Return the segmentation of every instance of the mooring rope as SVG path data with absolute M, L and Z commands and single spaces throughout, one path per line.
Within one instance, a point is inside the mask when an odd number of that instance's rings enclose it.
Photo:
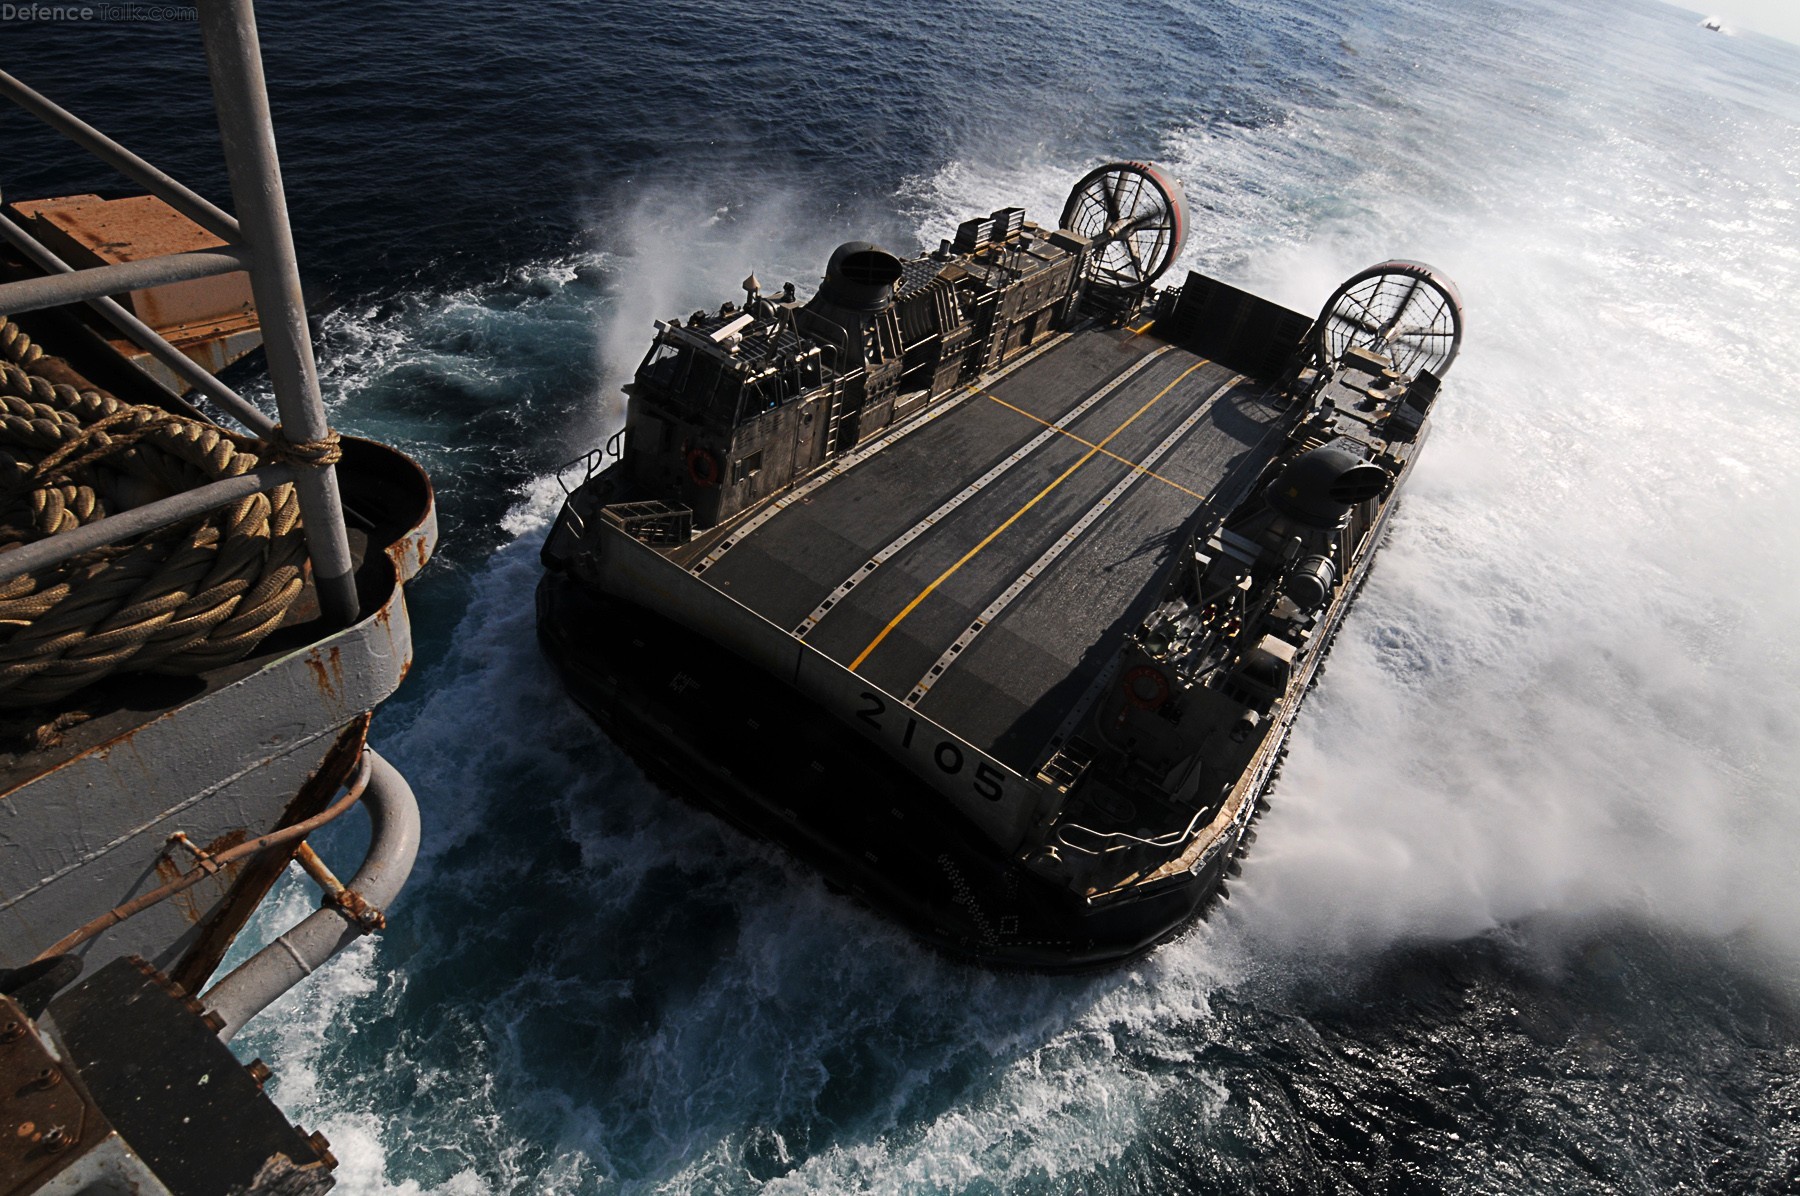
M 291 486 L 278 487 L 125 544 L 110 546 L 0 584 L 0 708 L 20 708 L 58 700 L 117 670 L 191 675 L 239 659 L 278 626 L 303 587 L 304 550 L 298 502 Z M 0 552 L 82 526 L 99 518 L 281 460 L 317 467 L 335 463 L 341 455 L 337 434 L 298 444 L 261 441 L 153 407 L 126 404 L 103 392 L 53 383 L 33 370 L 44 354 L 18 326 L 0 316 Z

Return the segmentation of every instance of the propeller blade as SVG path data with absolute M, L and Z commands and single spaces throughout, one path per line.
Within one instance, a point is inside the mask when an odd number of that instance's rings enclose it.
M 1131 238 L 1127 237 L 1121 243 L 1136 270 L 1139 279 L 1146 277 L 1147 273 L 1143 261 L 1139 257 Z
M 1333 318 L 1349 324 L 1362 333 L 1372 335 L 1378 332 L 1378 325 L 1358 319 L 1339 308 L 1332 313 Z
M 1415 277 L 1410 279 L 1410 285 L 1396 306 L 1390 319 L 1381 329 L 1382 339 L 1391 341 L 1393 337 L 1393 330 L 1408 310 L 1423 284 L 1421 279 Z

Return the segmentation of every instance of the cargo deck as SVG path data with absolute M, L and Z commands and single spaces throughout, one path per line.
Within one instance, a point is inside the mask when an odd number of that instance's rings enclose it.
M 1281 411 L 1260 382 L 1177 347 L 1128 330 L 1086 329 L 1059 340 L 984 386 L 975 387 L 877 438 L 783 497 L 702 535 L 671 556 L 690 572 L 1027 776 L 1051 754 L 1064 724 L 1155 600 L 1154 577 L 1165 567 L 1203 502 L 1229 509 L 1249 486 L 1280 442 Z

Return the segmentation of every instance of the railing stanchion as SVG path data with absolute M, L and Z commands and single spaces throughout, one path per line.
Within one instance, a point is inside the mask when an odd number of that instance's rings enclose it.
M 199 0 L 198 12 L 237 217 L 252 264 L 252 286 L 263 330 L 267 362 L 286 440 L 297 443 L 323 441 L 330 432 L 320 392 L 273 133 L 254 14 L 249 0 Z M 355 622 L 358 610 L 351 557 L 335 469 L 296 461 L 296 486 L 316 586 L 325 618 L 343 626 Z

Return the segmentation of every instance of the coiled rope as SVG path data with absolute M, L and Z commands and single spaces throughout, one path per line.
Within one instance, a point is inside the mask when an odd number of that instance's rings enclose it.
M 118 670 L 190 675 L 240 659 L 279 625 L 303 587 L 304 550 L 298 501 L 291 486 L 282 486 L 124 544 L 106 547 L 0 584 L 0 708 L 16 709 L 61 699 Z M 333 464 L 340 455 L 335 433 L 318 442 L 273 445 L 152 407 L 126 404 L 105 393 L 52 383 L 33 370 L 44 354 L 17 325 L 0 316 L 0 552 L 82 526 L 99 518 L 284 459 L 315 465 Z

